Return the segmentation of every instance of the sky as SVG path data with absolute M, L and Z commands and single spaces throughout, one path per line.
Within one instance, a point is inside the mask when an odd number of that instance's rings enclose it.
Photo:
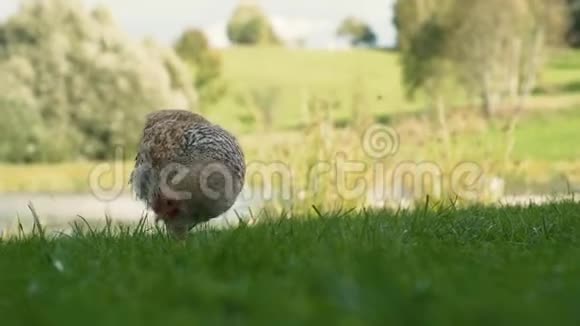
M 307 47 L 318 48 L 327 48 L 336 46 L 340 43 L 335 39 L 335 31 L 341 20 L 348 16 L 355 16 L 371 24 L 379 38 L 379 44 L 389 46 L 395 43 L 396 34 L 392 21 L 394 0 L 255 0 L 263 9 L 270 18 L 277 33 L 286 40 L 305 39 Z M 224 28 L 236 5 L 242 0 L 82 0 L 87 6 L 92 7 L 98 4 L 104 4 L 109 8 L 120 25 L 130 34 L 137 38 L 152 37 L 166 44 L 172 43 L 185 28 L 194 27 L 203 29 L 214 46 L 223 47 L 229 45 Z M 19 0 L 0 0 L 0 21 L 17 11 Z

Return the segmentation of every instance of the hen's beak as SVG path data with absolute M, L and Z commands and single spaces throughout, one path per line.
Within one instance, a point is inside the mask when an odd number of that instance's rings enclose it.
M 180 203 L 179 201 L 163 199 L 158 199 L 153 202 L 152 208 L 156 215 L 156 221 L 161 220 L 166 221 L 174 219 L 180 214 L 181 210 Z

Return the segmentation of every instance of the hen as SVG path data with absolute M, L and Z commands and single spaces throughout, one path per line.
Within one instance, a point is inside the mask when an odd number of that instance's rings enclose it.
M 217 217 L 232 207 L 244 184 L 246 166 L 243 152 L 236 138 L 218 125 L 213 124 L 200 115 L 188 111 L 174 110 L 165 110 L 152 113 L 147 118 L 130 183 L 137 197 L 142 200 L 155 212 L 157 220 L 163 221 L 168 232 L 181 239 L 196 225 Z

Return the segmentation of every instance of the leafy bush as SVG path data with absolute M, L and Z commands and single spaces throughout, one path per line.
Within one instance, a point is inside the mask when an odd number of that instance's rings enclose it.
M 145 116 L 149 112 L 167 107 L 190 108 L 196 103 L 196 96 L 191 75 L 187 67 L 171 49 L 161 47 L 150 41 L 144 42 L 134 42 L 119 29 L 108 11 L 101 7 L 90 12 L 84 9 L 78 1 L 60 0 L 28 0 L 23 3 L 19 11 L 0 26 L 0 104 L 0 114 L 12 116 L 14 126 L 2 131 L 5 137 L 0 138 L 1 155 L 0 160 L 11 161 L 43 160 L 54 161 L 77 158 L 106 159 L 113 157 L 115 146 L 131 147 L 136 145 Z M 31 141 L 37 138 L 34 144 L 43 147 L 32 154 L 27 152 L 20 143 L 10 141 L 15 139 Z M 19 130 L 33 128 L 34 132 Z
M 175 46 L 176 51 L 183 60 L 190 65 L 194 71 L 195 79 L 195 88 L 199 90 L 200 96 L 200 101 L 204 104 L 212 104 L 221 98 L 224 94 L 226 90 L 225 84 L 220 78 L 222 67 L 222 60 L 220 54 L 211 48 L 208 40 L 204 33 L 196 28 L 190 30 L 186 30 L 178 40 Z
M 23 103 L 13 102 L 4 99 L 0 101 L 0 110 L 2 113 L 2 119 L 0 119 L 0 153 L 0 157 L 10 161 L 21 161 L 26 162 L 38 160 L 40 155 L 39 150 L 39 146 L 42 139 L 41 137 L 42 131 L 38 128 L 42 126 L 40 115 L 32 110 Z
M 280 43 L 278 36 L 275 33 L 268 19 L 258 6 L 247 4 L 241 4 L 234 12 L 227 26 L 227 33 L 228 37 L 232 43 L 245 45 L 268 44 L 276 44 Z
M 356 18 L 352 17 L 348 17 L 342 22 L 337 31 L 337 35 L 340 36 L 349 38 L 350 41 L 353 46 L 359 46 L 376 47 L 377 37 L 370 25 Z

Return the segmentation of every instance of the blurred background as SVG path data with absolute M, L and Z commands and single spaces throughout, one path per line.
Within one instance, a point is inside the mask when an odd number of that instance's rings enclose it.
M 580 190 L 580 49 L 580 0 L 372 0 L 344 1 L 224 0 L 202 1 L 172 0 L 143 2 L 136 0 L 1 0 L 0 5 L 0 230 L 14 227 L 17 220 L 30 221 L 28 202 L 32 202 L 47 225 L 60 225 L 80 215 L 88 219 L 102 219 L 106 214 L 119 219 L 138 220 L 145 208 L 132 199 L 127 183 L 145 115 L 155 110 L 181 107 L 200 113 L 238 135 L 249 162 L 262 169 L 271 162 L 282 162 L 292 171 L 291 198 L 257 196 L 264 187 L 286 186 L 284 178 L 248 178 L 247 186 L 252 195 L 240 199 L 237 211 L 251 207 L 293 211 L 316 205 L 323 208 L 350 207 L 399 207 L 430 196 L 438 200 L 461 198 L 448 179 L 456 165 L 472 161 L 483 173 L 477 182 L 477 196 L 467 200 L 485 203 L 519 203 L 572 193 Z M 345 153 L 349 160 L 382 166 L 380 175 L 373 169 L 350 175 L 346 185 L 365 179 L 368 189 L 364 196 L 345 199 L 336 188 L 338 173 L 320 174 L 312 181 L 311 167 L 322 160 L 341 168 L 336 157 L 338 152 Z M 369 157 L 360 144 L 367 128 L 377 124 L 397 130 L 398 151 L 389 157 Z M 401 162 L 431 162 L 440 168 L 443 187 L 437 190 L 433 179 L 419 182 L 410 178 L 393 189 L 389 175 Z M 392 189 L 377 192 L 377 187 Z

